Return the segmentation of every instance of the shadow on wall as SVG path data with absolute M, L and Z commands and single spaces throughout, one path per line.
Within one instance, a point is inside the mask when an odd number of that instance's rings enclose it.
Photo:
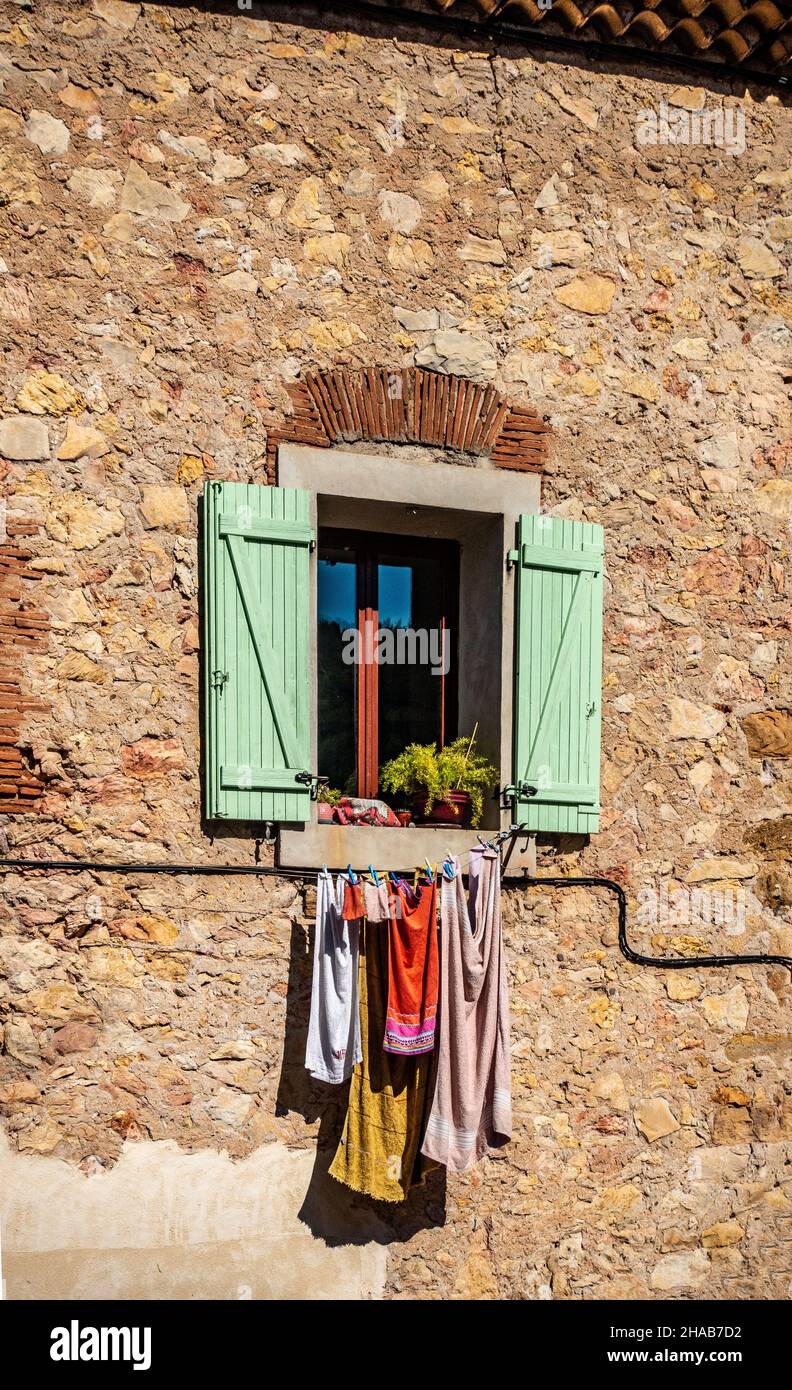
M 740 96 L 749 90 L 754 103 L 766 100 L 769 95 L 782 106 L 792 105 L 792 94 L 781 85 L 782 77 L 766 79 L 748 60 L 745 66 L 751 75 L 740 71 L 740 64 L 722 63 L 678 47 L 656 50 L 634 43 L 609 42 L 604 34 L 584 38 L 569 33 L 562 24 L 555 26 L 555 33 L 511 22 L 508 14 L 501 14 L 495 28 L 480 14 L 485 5 L 470 6 L 448 13 L 448 2 L 439 14 L 432 4 L 413 11 L 407 3 L 390 4 L 383 0 L 353 1 L 332 14 L 320 4 L 291 5 L 254 0 L 251 14 L 239 9 L 238 0 L 205 0 L 203 8 L 211 13 L 321 31 L 352 33 L 379 39 L 392 39 L 453 52 L 469 50 L 515 59 L 529 57 L 538 65 L 614 75 L 625 73 L 674 87 L 686 81 L 713 93 Z M 196 9 L 196 0 L 161 0 L 165 9 Z
M 299 1113 L 309 1125 L 319 1124 L 314 1166 L 299 1216 L 314 1236 L 331 1246 L 376 1242 L 388 1244 L 410 1240 L 418 1231 L 445 1225 L 446 1173 L 444 1168 L 430 1173 L 421 1187 L 415 1189 L 403 1203 L 393 1204 L 376 1200 L 350 1190 L 330 1176 L 329 1171 L 343 1127 L 350 1085 L 332 1086 L 313 1081 L 304 1065 L 310 1007 L 311 975 L 299 967 L 305 950 L 303 931 L 293 923 L 290 944 L 285 1034 L 276 1104 L 277 1114 Z M 314 926 L 310 926 L 309 959 L 313 960 Z

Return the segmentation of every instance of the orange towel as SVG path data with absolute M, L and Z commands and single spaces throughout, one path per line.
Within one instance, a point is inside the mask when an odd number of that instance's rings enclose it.
M 436 883 L 424 885 L 415 895 L 409 888 L 389 889 L 389 987 L 383 1047 L 385 1051 L 405 1056 L 429 1052 L 434 1048 L 439 986 L 439 968 L 436 921 Z
M 345 921 L 356 921 L 364 916 L 363 890 L 359 879 L 354 885 L 347 880 L 345 882 L 342 912 L 342 916 Z

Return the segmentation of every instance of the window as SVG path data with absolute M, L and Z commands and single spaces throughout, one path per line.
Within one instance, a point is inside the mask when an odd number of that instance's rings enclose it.
M 464 832 L 319 825 L 313 794 L 318 776 L 371 795 L 379 765 L 411 741 L 438 741 L 478 729 L 477 745 L 500 770 L 500 799 L 485 804 L 482 829 L 515 820 L 534 831 L 580 835 L 599 828 L 603 535 L 600 526 L 541 514 L 538 479 L 533 475 L 282 444 L 277 488 L 211 481 L 205 489 L 203 573 L 204 783 L 206 818 L 279 824 L 279 863 L 286 865 L 366 863 L 384 853 L 401 869 L 416 860 L 388 837 L 439 835 L 445 847 L 463 847 Z M 451 661 L 442 679 L 424 665 L 344 660 L 344 643 L 356 635 L 365 642 L 365 622 L 391 639 L 400 629 L 445 629 L 450 636 Z
M 453 654 L 457 644 L 459 547 L 456 542 L 322 527 L 319 533 L 317 574 L 318 644 L 318 766 L 334 788 L 363 797 L 377 797 L 379 767 L 413 742 L 443 746 L 457 735 L 457 672 Z

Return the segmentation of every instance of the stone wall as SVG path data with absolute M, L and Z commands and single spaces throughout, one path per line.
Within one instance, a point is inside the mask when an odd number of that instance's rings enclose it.
M 12 854 L 250 863 L 244 826 L 210 838 L 199 820 L 197 498 L 205 478 L 267 479 L 267 439 L 285 427 L 294 381 L 319 368 L 415 365 L 488 383 L 552 423 L 545 500 L 558 514 L 600 522 L 607 533 L 603 830 L 586 848 L 545 849 L 541 869 L 611 875 L 629 889 L 633 940 L 649 952 L 792 950 L 789 522 L 792 515 L 789 270 L 792 229 L 792 123 L 777 97 L 551 60 L 353 25 L 334 29 L 110 0 L 0 6 L 0 473 L 6 506 L 0 560 L 2 749 L 3 830 Z M 617 952 L 613 900 L 598 891 L 509 888 L 504 902 L 513 1009 L 515 1140 L 499 1157 L 395 1210 L 370 1209 L 324 1176 L 341 1118 L 341 1097 L 309 1082 L 302 1066 L 309 987 L 310 891 L 280 880 L 6 873 L 0 923 L 2 1248 L 9 1296 L 101 1292 L 265 1296 L 298 1288 L 391 1297 L 787 1297 L 792 1140 L 790 975 L 778 966 L 663 972 L 629 966 Z M 665 101 L 671 114 L 712 111 L 745 117 L 745 149 L 638 144 L 639 112 Z

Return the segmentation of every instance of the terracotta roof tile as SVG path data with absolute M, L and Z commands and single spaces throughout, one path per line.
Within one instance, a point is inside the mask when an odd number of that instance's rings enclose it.
M 615 0 L 611 4 L 595 0 L 550 0 L 549 8 L 542 8 L 533 0 L 475 0 L 475 7 L 488 18 L 546 35 L 609 43 L 622 47 L 698 57 L 717 63 L 788 76 L 792 75 L 792 3 L 788 0 L 689 0 Z M 434 0 L 438 8 L 444 11 L 463 8 L 459 0 Z

